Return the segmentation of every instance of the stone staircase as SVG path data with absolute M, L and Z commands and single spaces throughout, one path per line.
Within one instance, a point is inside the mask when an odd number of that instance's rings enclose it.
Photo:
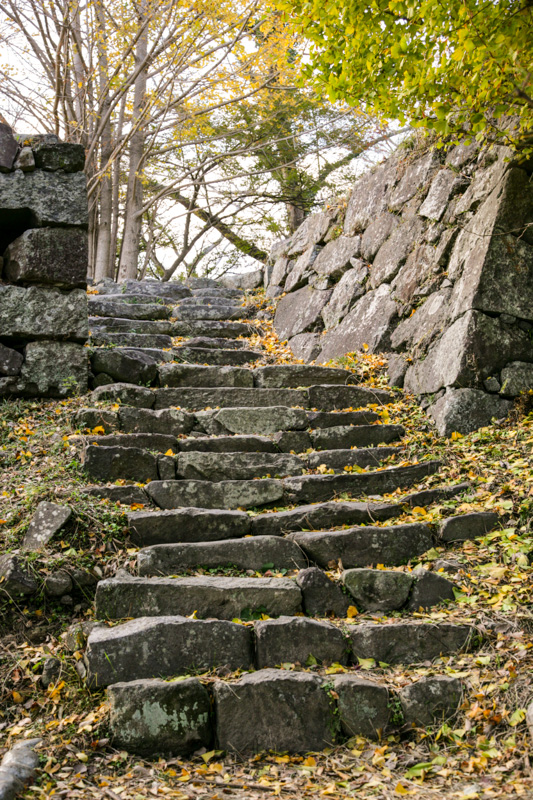
M 479 636 L 472 625 L 426 619 L 422 611 L 454 599 L 454 584 L 440 573 L 404 566 L 438 543 L 483 535 L 496 524 L 496 515 L 486 513 L 449 517 L 439 530 L 423 523 L 393 524 L 407 509 L 463 495 L 469 485 L 418 487 L 427 476 L 438 473 L 441 464 L 424 456 L 409 460 L 402 445 L 403 427 L 381 422 L 383 408 L 395 400 L 389 392 L 359 385 L 348 370 L 297 364 L 275 364 L 268 351 L 248 343 L 261 326 L 241 293 L 202 279 L 190 286 L 146 282 L 106 285 L 89 297 L 93 382 L 91 406 L 78 412 L 73 423 L 83 436 L 85 469 L 92 483 L 87 493 L 134 506 L 127 516 L 130 537 L 139 548 L 137 576 L 124 571 L 97 584 L 96 617 L 101 623 L 91 631 L 85 656 L 89 685 L 106 688 L 111 706 L 111 729 L 117 746 L 149 756 L 158 753 L 186 754 L 212 745 L 241 754 L 267 749 L 295 752 L 320 749 L 355 735 L 379 738 L 396 727 L 437 724 L 455 712 L 461 701 L 461 682 L 444 674 L 423 678 L 395 692 L 387 685 L 386 666 L 434 661 L 437 673 L 444 656 L 475 646 Z M 358 667 L 363 659 L 374 659 L 384 670 L 380 680 L 364 680 Z M 339 674 L 326 674 L 324 666 L 339 664 Z M 383 498 L 399 489 L 398 500 Z

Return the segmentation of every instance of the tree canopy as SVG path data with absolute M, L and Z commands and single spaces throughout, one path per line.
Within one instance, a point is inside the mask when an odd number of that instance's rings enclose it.
M 533 95 L 531 85 L 533 73 L 533 0 L 347 0 L 277 0 L 294 27 L 311 42 L 311 56 L 306 72 L 325 87 L 331 99 L 344 99 L 354 104 L 363 103 L 366 109 L 436 131 L 439 135 L 468 130 L 479 139 L 496 137 L 509 127 L 509 116 L 519 121 L 511 126 L 513 141 L 521 146 L 528 143 L 533 121 Z

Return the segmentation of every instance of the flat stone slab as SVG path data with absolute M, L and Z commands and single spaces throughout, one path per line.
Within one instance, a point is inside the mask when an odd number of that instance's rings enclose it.
M 345 493 L 353 495 L 359 494 L 374 495 L 394 491 L 398 488 L 407 487 L 422 480 L 440 469 L 441 463 L 433 460 L 403 467 L 393 467 L 380 471 L 355 474 L 315 475 L 306 475 L 299 477 L 284 478 L 283 483 L 284 490 L 288 502 L 298 504 L 318 502 L 328 500 L 335 496 Z
M 499 519 L 498 514 L 491 512 L 477 512 L 450 517 L 441 524 L 439 535 L 442 541 L 447 542 L 468 540 L 483 536 L 493 530 L 498 523 Z
M 170 336 L 160 334 L 111 332 L 105 331 L 100 327 L 94 326 L 90 333 L 90 341 L 93 346 L 103 346 L 110 345 L 137 348 L 148 348 L 163 349 L 172 347 L 172 340 Z
M 174 408 L 162 409 L 156 411 L 146 408 L 135 408 L 121 407 L 118 412 L 118 423 L 122 431 L 129 433 L 141 433 L 160 434 L 176 436 L 190 433 L 194 425 L 194 416 L 183 411 Z M 150 392 L 152 400 L 156 400 L 154 394 Z
M 241 625 L 223 620 L 197 620 L 179 616 L 164 616 L 139 618 L 113 627 L 97 626 L 89 636 L 85 658 L 88 671 L 88 683 L 93 688 L 100 688 L 119 681 L 131 681 L 136 679 L 170 677 L 192 671 L 203 671 L 223 666 L 232 670 L 249 669 L 254 662 L 254 654 L 251 630 Z
M 293 616 L 302 611 L 300 590 L 293 580 L 281 578 L 239 578 L 203 577 L 168 578 L 164 577 L 123 579 L 115 578 L 102 580 L 97 584 L 96 599 L 96 613 L 99 618 L 120 619 L 131 617 L 176 615 L 189 616 L 196 612 L 199 618 L 231 619 L 250 616 L 254 613 L 265 613 L 271 616 Z
M 364 388 L 357 386 L 345 386 L 315 385 L 308 388 L 309 402 L 309 407 L 323 411 L 331 411 L 337 409 L 356 408 L 372 404 L 385 405 L 394 401 L 393 396 L 384 390 Z
M 246 316 L 246 309 L 240 306 L 224 305 L 205 305 L 207 304 L 189 305 L 181 304 L 172 308 L 172 316 L 179 322 L 193 320 L 238 320 Z
M 262 388 L 287 388 L 310 387 L 318 384 L 339 385 L 352 384 L 357 382 L 357 378 L 349 370 L 308 365 L 284 365 L 260 367 L 253 371 L 255 387 Z
M 245 349 L 250 345 L 246 340 L 234 339 L 227 339 L 219 337 L 198 336 L 189 339 L 185 345 L 187 348 L 196 349 L 234 350 Z M 180 350 L 182 348 L 177 346 L 176 350 Z
M 474 625 L 445 623 L 413 622 L 394 622 L 390 624 L 370 623 L 361 623 L 350 628 L 349 632 L 353 653 L 356 658 L 372 658 L 377 662 L 392 664 L 404 663 L 409 664 L 432 660 L 442 655 L 448 655 L 467 648 L 476 631 Z
M 380 419 L 379 415 L 375 412 L 370 410 L 363 410 L 361 411 L 311 411 L 307 412 L 309 428 L 314 429 L 354 425 L 370 425 Z
M 233 683 L 219 682 L 214 685 L 217 742 L 220 748 L 240 754 L 272 750 L 294 753 L 320 750 L 334 742 L 334 711 L 319 676 L 298 672 L 270 669 L 266 669 L 246 675 Z
M 22 550 L 37 551 L 43 550 L 47 544 L 54 536 L 66 523 L 70 518 L 72 514 L 72 509 L 68 506 L 64 506 L 44 501 L 39 503 L 22 542 Z
M 372 681 L 361 678 L 355 675 L 341 674 L 333 678 L 334 690 L 338 696 L 337 704 L 342 731 L 346 737 L 361 736 L 372 739 L 380 739 L 383 733 L 389 725 L 391 712 L 390 707 L 390 698 L 388 689 Z
M 128 525 L 131 538 L 138 546 L 158 545 L 180 543 L 197 543 L 239 538 L 250 533 L 251 523 L 249 516 L 243 512 L 220 509 L 207 509 L 191 507 L 174 510 L 147 512 L 139 511 L 128 514 Z
M 342 582 L 354 600 L 357 608 L 368 612 L 389 611 L 398 611 L 406 605 L 414 580 L 411 574 L 396 571 L 364 568 L 346 570 L 341 577 Z
M 89 445 L 96 445 L 104 447 L 139 448 L 155 452 L 164 453 L 171 449 L 176 453 L 178 449 L 178 441 L 175 436 L 158 433 L 118 433 L 120 434 L 98 435 L 88 435 L 86 440 Z
M 388 527 L 376 527 L 368 526 L 336 531 L 329 530 L 308 532 L 296 532 L 289 534 L 289 538 L 297 543 L 311 559 L 325 569 L 331 561 L 342 561 L 344 568 L 357 568 L 380 564 L 387 566 L 401 565 L 429 550 L 433 545 L 433 538 L 429 526 L 419 523 L 408 524 Z
M 336 472 L 341 472 L 347 467 L 357 466 L 362 468 L 369 467 L 376 467 L 392 456 L 398 455 L 403 452 L 403 448 L 399 447 L 363 447 L 359 449 L 320 450 L 307 456 L 306 461 L 308 469 L 315 469 L 323 465 L 328 469 L 332 469 Z
M 196 506 L 202 508 L 216 509 L 224 508 L 228 509 L 251 508 L 267 505 L 283 500 L 284 494 L 282 481 L 274 479 L 265 479 L 261 480 L 240 480 L 222 481 L 217 483 L 195 480 L 179 480 L 153 481 L 145 487 L 146 492 L 160 508 L 167 509 Z
M 223 453 L 249 452 L 260 453 L 274 453 L 279 452 L 278 446 L 269 438 L 264 436 L 244 435 L 229 435 L 225 436 L 192 436 L 186 439 L 180 439 L 179 448 L 181 453 L 196 452 Z
M 110 447 L 89 445 L 84 449 L 83 464 L 85 470 L 92 479 L 110 482 L 120 479 L 131 480 L 139 482 L 154 481 L 158 480 L 157 457 L 146 450 L 134 447 Z
M 180 320 L 173 323 L 173 336 L 193 337 L 202 336 L 233 339 L 249 336 L 256 331 L 255 325 L 249 323 L 209 320 Z
M 260 514 L 252 518 L 252 535 L 281 535 L 291 532 L 314 530 L 321 533 L 323 528 L 336 526 L 369 523 L 378 520 L 387 520 L 399 514 L 401 506 L 395 504 L 375 502 L 327 502 L 315 504 L 303 505 L 285 511 Z M 359 566 L 358 563 L 351 566 Z
M 164 575 L 172 575 L 186 570 L 201 567 L 208 569 L 232 567 L 242 570 L 252 570 L 257 571 L 267 569 L 279 570 L 283 569 L 292 570 L 307 567 L 307 559 L 296 543 L 280 537 L 270 537 L 266 536 L 235 539 L 224 539 L 220 541 L 203 541 L 195 543 L 173 544 L 162 544 L 146 548 L 138 554 L 138 574 L 143 576 Z M 232 512 L 219 512 L 229 514 Z
M 336 426 L 310 431 L 312 446 L 318 450 L 327 450 L 354 447 L 372 447 L 397 441 L 405 435 L 405 429 L 400 425 L 379 424 L 378 425 Z
M 171 387 L 200 387 L 204 388 L 225 387 L 253 387 L 253 375 L 251 371 L 244 368 L 229 366 L 211 366 L 176 364 L 175 363 L 160 365 L 158 370 L 160 385 Z
M 260 352 L 256 351 L 241 349 L 217 349 L 186 346 L 174 347 L 173 353 L 176 360 L 193 363 L 217 365 L 243 365 L 252 363 L 262 358 L 264 354 Z
M 257 478 L 273 477 L 300 474 L 306 469 L 305 461 L 294 455 L 278 453 L 273 454 L 269 453 L 238 452 L 226 453 L 222 460 L 218 453 L 200 452 L 188 452 L 179 454 L 176 460 L 177 475 L 186 479 L 216 481 L 230 480 L 249 480 Z
M 228 433 L 249 435 L 251 434 L 266 435 L 288 430 L 304 430 L 307 426 L 307 416 L 303 410 L 291 408 L 286 406 L 265 406 L 260 408 L 246 407 L 233 407 L 225 408 L 215 411 L 207 411 L 196 415 L 199 423 L 207 433 L 214 434 Z
M 256 662 L 259 669 L 278 666 L 285 663 L 299 663 L 304 666 L 310 663 L 320 662 L 326 664 L 336 663 L 347 664 L 347 641 L 341 630 L 329 622 L 310 619 L 303 617 L 281 617 L 276 620 L 263 620 L 255 623 L 256 655 Z
M 113 503 L 118 503 L 124 505 L 150 506 L 150 499 L 141 487 L 132 485 L 124 486 L 92 486 L 81 489 L 81 493 L 107 500 Z
M 188 388 L 164 388 L 156 390 L 155 408 L 159 409 L 172 406 L 176 406 L 193 411 L 209 408 L 224 407 L 239 407 L 292 406 L 298 406 L 305 407 L 308 402 L 306 392 L 292 389 L 219 388 Z M 260 433 L 264 431 L 238 431 L 241 432 Z
M 97 329 L 98 333 L 105 332 L 116 333 L 161 335 L 170 336 L 172 331 L 172 324 L 166 320 L 139 319 L 135 320 L 128 318 L 89 317 L 89 327 L 91 331 Z
M 126 302 L 118 297 L 114 296 L 88 296 L 88 309 L 91 317 L 106 317 L 137 320 L 166 320 L 170 315 L 170 310 L 167 306 L 156 303 L 140 303 Z
M 159 680 L 142 680 L 117 683 L 109 687 L 107 694 L 110 705 L 110 727 L 114 746 L 148 757 L 158 754 L 173 755 L 187 755 L 202 747 L 208 747 L 212 740 L 211 713 L 211 701 L 206 688 L 195 678 L 188 678 L 179 682 L 167 682 Z
M 91 401 L 96 402 L 106 400 L 114 402 L 119 402 L 125 405 L 148 409 L 152 408 L 155 402 L 155 392 L 147 388 L 134 386 L 124 383 L 119 382 L 99 387 L 92 392 L 91 397 Z

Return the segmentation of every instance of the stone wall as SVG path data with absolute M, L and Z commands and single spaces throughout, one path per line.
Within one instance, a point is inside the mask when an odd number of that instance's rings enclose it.
M 78 145 L 61 143 L 56 136 L 14 136 L 8 125 L 0 124 L 0 396 L 39 396 L 60 397 L 87 390 L 88 361 L 85 343 L 88 337 L 88 319 L 86 289 L 88 257 L 88 213 L 83 148 Z
M 347 204 L 335 204 L 308 218 L 290 239 L 275 244 L 264 276 L 268 296 L 279 297 L 274 326 L 299 357 L 321 363 L 349 352 L 365 349 L 389 354 L 389 379 L 421 398 L 443 435 L 455 430 L 466 432 L 507 414 L 512 398 L 533 387 L 533 184 L 528 170 L 513 163 L 509 149 L 499 146 L 480 151 L 475 144 L 417 153 L 400 148 L 391 158 L 356 181 Z

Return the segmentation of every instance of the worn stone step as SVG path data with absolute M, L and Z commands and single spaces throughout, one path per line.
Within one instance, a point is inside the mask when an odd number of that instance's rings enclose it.
M 141 297 L 155 297 L 167 300 L 174 300 L 178 301 L 184 297 L 191 296 L 191 289 L 184 284 L 176 281 L 163 282 L 155 280 L 144 280 L 140 281 L 129 279 L 118 283 L 107 282 L 96 285 L 95 289 L 101 294 L 107 295 L 110 294 L 123 296 L 130 294 Z
M 117 333 L 160 334 L 171 335 L 172 331 L 172 324 L 165 320 L 134 320 L 127 318 L 95 317 L 89 317 L 89 327 L 91 331 Z
M 161 409 L 156 411 L 146 408 L 136 408 L 123 406 L 119 408 L 117 416 L 120 429 L 126 433 L 137 433 L 168 434 L 174 436 L 190 433 L 196 421 L 193 415 L 177 409 L 171 408 Z
M 220 387 L 242 387 L 249 388 L 253 387 L 253 375 L 249 369 L 233 366 L 212 366 L 177 364 L 173 363 L 160 365 L 158 370 L 160 386 L 175 387 L 213 388 Z
M 223 508 L 232 509 L 261 507 L 284 501 L 283 481 L 274 479 L 252 480 L 229 480 L 216 483 L 199 480 L 182 480 L 168 480 L 154 481 L 146 485 L 145 490 L 154 503 L 162 509 L 170 509 L 196 506 L 200 508 L 218 509 Z
M 306 459 L 307 465 L 309 469 L 315 469 L 323 465 L 328 469 L 332 469 L 336 472 L 342 472 L 345 467 L 350 467 L 357 466 L 362 468 L 371 466 L 374 467 L 378 466 L 384 461 L 392 456 L 398 455 L 404 452 L 404 448 L 398 447 L 365 447 L 358 449 L 353 449 L 323 450 L 310 454 Z
M 178 447 L 178 441 L 175 435 L 156 433 L 122 433 L 120 434 L 96 435 L 89 435 L 86 440 L 86 444 L 103 447 L 134 448 L 138 448 L 154 452 L 165 453 L 170 449 L 177 453 Z
M 150 512 L 138 511 L 129 513 L 127 517 L 130 535 L 135 544 L 145 547 L 149 545 L 208 542 L 247 536 L 251 531 L 251 519 L 246 513 L 234 510 L 186 507 L 182 509 Z
M 284 431 L 301 431 L 308 427 L 306 411 L 285 406 L 264 406 L 259 408 L 247 407 L 229 407 L 216 410 L 203 411 L 195 415 L 199 425 L 206 433 L 213 435 L 221 434 L 266 435 Z
M 139 482 L 156 481 L 161 477 L 158 468 L 158 456 L 149 451 L 136 447 L 128 447 L 89 445 L 84 450 L 82 461 L 84 469 L 93 480 L 109 482 L 117 480 L 130 480 Z
M 265 357 L 263 352 L 241 349 L 218 349 L 184 346 L 174 348 L 173 352 L 176 360 L 191 363 L 219 365 L 238 365 L 249 364 Z
M 72 426 L 77 430 L 84 432 L 91 432 L 94 428 L 98 428 L 100 432 L 108 433 L 115 431 L 118 427 L 118 416 L 116 412 L 107 409 L 92 407 L 80 409 L 73 414 L 72 421 Z
M 441 465 L 439 461 L 427 461 L 412 465 L 397 467 L 393 467 L 377 471 L 354 474 L 316 475 L 305 475 L 298 477 L 284 478 L 283 484 L 286 501 L 292 504 L 301 504 L 325 501 L 344 493 L 351 495 L 376 495 L 394 491 L 399 488 L 406 488 L 421 481 L 426 477 L 438 471 Z
M 308 393 L 310 408 L 322 411 L 327 411 L 357 408 L 374 404 L 383 405 L 394 402 L 394 396 L 387 391 L 368 387 L 341 385 L 323 385 L 309 386 Z
M 209 349 L 238 350 L 250 348 L 248 340 L 216 338 L 205 336 L 197 336 L 187 340 L 186 346 L 190 348 Z
M 254 383 L 259 388 L 294 388 L 315 386 L 319 384 L 336 385 L 342 385 L 358 383 L 356 376 L 344 369 L 307 365 L 276 365 L 261 367 L 254 370 Z
M 221 320 L 239 320 L 247 317 L 247 313 L 246 308 L 234 305 L 217 305 L 195 304 L 187 305 L 181 304 L 172 308 L 172 318 L 175 318 L 179 323 L 183 321 L 210 320 L 218 321 Z M 181 335 L 178 332 L 174 335 Z
M 330 450 L 353 447 L 370 447 L 397 441 L 405 435 L 405 429 L 400 425 L 379 424 L 375 425 L 361 425 L 330 427 L 311 431 L 310 436 L 313 447 L 318 450 Z
M 254 652 L 251 628 L 224 620 L 204 620 L 188 619 L 182 616 L 162 616 L 158 617 L 142 617 L 113 627 L 101 626 L 94 628 L 89 636 L 85 658 L 88 672 L 87 681 L 92 688 L 101 688 L 120 681 L 130 681 L 143 678 L 168 677 L 194 671 L 204 671 L 222 666 L 230 670 L 248 669 L 254 664 Z
M 145 348 L 163 349 L 172 347 L 172 340 L 170 336 L 159 334 L 149 334 L 118 332 L 108 332 L 96 327 L 90 331 L 90 341 L 93 346 L 105 346 L 110 345 L 122 347 Z
M 377 662 L 391 665 L 401 663 L 410 665 L 427 661 L 432 661 L 440 656 L 446 656 L 466 649 L 475 644 L 476 636 L 475 626 L 468 624 L 418 622 L 398 622 L 394 621 L 386 624 L 369 622 L 356 624 L 348 629 L 354 658 L 372 658 Z
M 310 429 L 333 428 L 331 427 L 358 425 L 369 425 L 380 420 L 380 416 L 376 412 L 368 410 L 360 411 L 332 411 L 328 412 L 316 411 L 308 411 L 307 415 Z
M 293 753 L 322 750 L 334 743 L 335 718 L 334 709 L 318 675 L 274 669 L 265 669 L 245 675 L 235 682 L 228 683 L 221 681 L 214 684 L 216 731 L 218 746 L 222 749 L 241 754 L 270 750 Z
M 156 390 L 155 409 L 173 406 L 178 406 L 192 411 L 216 407 L 234 407 L 238 406 L 256 408 L 279 405 L 288 406 L 306 406 L 308 402 L 306 390 L 282 389 L 228 388 L 185 388 L 163 388 Z M 244 433 L 253 432 L 261 433 L 264 431 L 247 431 L 239 431 Z
M 136 320 L 165 320 L 169 318 L 171 310 L 170 307 L 156 303 L 143 303 L 125 302 L 114 295 L 101 297 L 88 295 L 88 309 L 90 317 L 109 317 Z
M 230 339 L 236 339 L 240 337 L 247 337 L 257 332 L 256 326 L 252 323 L 247 323 L 227 321 L 209 320 L 187 320 L 181 319 L 173 323 L 173 332 L 174 336 L 192 337 L 203 336 Z
M 193 297 L 212 297 L 235 298 L 243 297 L 243 292 L 239 289 L 233 289 L 220 286 L 212 287 L 192 288 L 191 293 Z
M 149 305 L 166 306 L 169 315 L 171 310 L 171 306 L 176 302 L 167 298 L 154 295 L 141 294 L 133 292 L 113 294 L 102 294 L 101 291 L 98 295 L 90 296 L 103 302 L 118 302 L 126 304 L 142 305 L 151 304 Z
M 200 452 L 179 453 L 176 462 L 176 468 L 177 476 L 187 479 L 211 481 L 238 480 L 250 480 L 256 478 L 273 477 L 300 474 L 305 470 L 306 465 L 304 460 L 294 455 L 282 453 L 228 453 L 221 459 L 218 453 Z
M 416 570 L 410 573 L 392 570 L 365 568 L 356 568 L 344 571 L 341 577 L 342 582 L 359 610 L 372 613 L 379 612 L 390 612 L 404 610 L 417 610 L 422 607 L 427 609 L 446 601 L 454 600 L 454 584 L 442 576 L 423 570 Z M 430 585 L 430 592 L 424 596 L 424 587 L 418 584 Z M 419 598 L 419 602 L 413 600 L 413 594 Z
M 219 291 L 214 290 L 209 294 L 198 295 L 194 292 L 192 296 L 181 299 L 176 305 L 179 308 L 192 305 L 197 306 L 211 305 L 218 306 L 225 306 L 225 307 L 238 305 L 237 298 L 242 298 L 243 296 L 241 292 L 234 295 L 223 294 Z
M 125 486 L 115 485 L 110 486 L 102 485 L 96 485 L 87 487 L 80 489 L 81 493 L 107 500 L 113 503 L 118 503 L 121 505 L 134 505 L 142 507 L 150 507 L 151 501 L 147 494 L 144 491 L 142 487 L 133 485 L 123 485 Z
M 356 568 L 382 564 L 386 566 L 395 566 L 403 564 L 421 555 L 433 546 L 434 541 L 430 527 L 420 523 L 413 523 L 394 526 L 380 527 L 371 526 L 357 527 L 335 531 L 330 530 L 298 531 L 289 533 L 288 538 L 297 543 L 312 561 L 325 569 L 333 561 L 341 561 L 344 568 Z M 252 519 L 252 531 L 254 527 Z
M 292 616 L 302 611 L 300 590 L 293 580 L 282 578 L 238 578 L 201 576 L 187 578 L 135 578 L 125 579 L 117 577 L 103 580 L 98 583 L 95 600 L 97 617 L 103 619 L 120 619 L 131 617 L 179 615 L 188 617 L 196 612 L 199 619 L 213 617 L 219 619 L 247 618 L 256 613 L 265 613 L 271 616 Z
M 141 550 L 138 555 L 138 573 L 142 576 L 172 575 L 190 569 L 204 568 L 209 569 L 232 567 L 242 570 L 260 571 L 266 568 L 292 570 L 305 568 L 308 564 L 308 560 L 295 542 L 279 537 L 251 537 L 211 542 L 206 541 L 194 543 L 174 544 L 161 544 Z
M 203 436 L 192 436 L 185 439 L 180 439 L 179 446 L 180 452 L 201 452 L 224 453 L 249 452 L 256 452 L 275 453 L 280 451 L 277 445 L 271 438 L 263 436 L 243 435 L 209 436 L 201 435 Z
M 141 350 L 135 351 L 122 348 L 98 348 L 92 353 L 90 362 L 92 372 L 96 375 L 103 373 L 109 376 L 115 381 L 136 384 L 149 385 L 153 384 L 158 374 L 158 367 L 159 359 L 147 354 Z
M 330 664 L 334 663 L 347 664 L 349 647 L 347 639 L 341 629 L 329 622 L 310 619 L 302 617 L 281 617 L 275 620 L 263 620 L 255 623 L 256 655 L 256 664 L 258 669 L 280 666 L 285 663 L 299 663 L 305 666 L 311 657 L 314 663 Z
M 271 512 L 259 514 L 251 519 L 252 535 L 283 535 L 293 532 L 303 532 L 313 529 L 318 532 L 327 527 L 333 527 L 345 525 L 354 525 L 388 520 L 401 513 L 402 505 L 388 502 L 356 502 L 345 501 L 341 502 L 324 502 L 316 504 L 298 506 L 294 508 L 278 512 Z

